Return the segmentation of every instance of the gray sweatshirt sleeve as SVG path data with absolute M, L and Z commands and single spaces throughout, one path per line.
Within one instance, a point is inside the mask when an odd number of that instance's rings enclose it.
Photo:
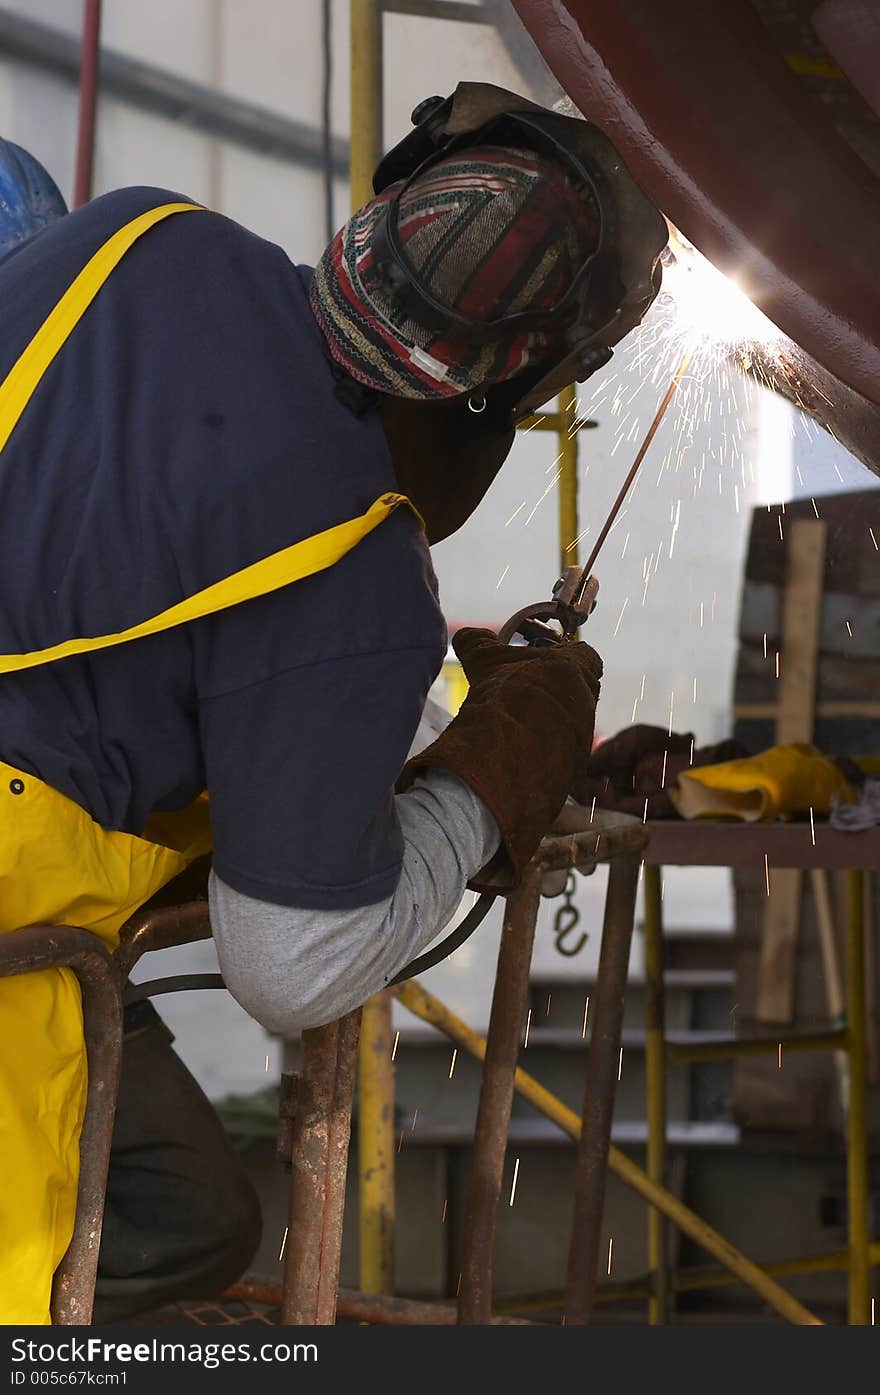
M 448 773 L 431 769 L 395 801 L 405 842 L 402 875 L 393 897 L 377 904 L 347 911 L 310 910 L 268 903 L 237 892 L 212 873 L 209 888 L 211 921 L 222 973 L 231 995 L 268 1031 L 285 1037 L 334 1020 L 366 1001 L 439 934 L 456 912 L 468 881 L 495 853 L 501 840 L 496 821 L 468 785 Z

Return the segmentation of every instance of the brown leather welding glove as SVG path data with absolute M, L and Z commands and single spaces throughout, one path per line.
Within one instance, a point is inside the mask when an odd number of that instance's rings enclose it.
M 438 766 L 460 777 L 475 791 L 496 819 L 503 840 L 498 855 L 468 883 L 473 889 L 503 891 L 517 885 L 524 869 L 564 804 L 573 782 L 584 775 L 591 745 L 603 663 L 597 653 L 583 642 L 546 648 L 504 645 L 490 630 L 464 629 L 455 634 L 453 646 L 471 686 L 458 714 L 433 744 L 407 763 L 398 787 L 404 790 L 421 769 Z

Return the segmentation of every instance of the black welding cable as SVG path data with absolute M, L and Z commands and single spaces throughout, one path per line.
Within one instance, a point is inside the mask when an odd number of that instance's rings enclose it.
M 322 120 L 321 125 L 322 147 L 322 168 L 324 188 L 325 239 L 329 244 L 336 230 L 334 214 L 334 181 L 332 135 L 332 99 L 333 77 L 332 54 L 332 0 L 322 0 L 321 31 L 322 53 Z

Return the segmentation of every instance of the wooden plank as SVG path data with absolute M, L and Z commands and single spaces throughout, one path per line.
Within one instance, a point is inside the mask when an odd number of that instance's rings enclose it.
M 818 645 L 822 612 L 824 567 L 827 527 L 821 520 L 798 519 L 791 524 L 787 547 L 787 574 L 784 594 L 781 663 L 776 731 L 777 743 L 810 741 L 813 735 Z M 802 877 L 799 871 L 786 869 L 775 873 L 770 885 L 764 916 L 756 1011 L 759 1022 L 791 1022 L 794 1014 L 795 990 L 795 960 L 801 908 Z
M 817 714 L 822 704 L 830 701 L 861 702 L 875 702 L 880 696 L 880 652 L 872 659 L 861 659 L 843 654 L 823 654 L 820 649 L 816 686 Z M 769 645 L 765 658 L 762 642 L 740 645 L 736 663 L 734 697 L 735 703 L 775 703 L 778 695 L 778 680 L 776 676 L 776 650 Z M 860 624 L 857 611 L 854 625 Z M 877 565 L 880 572 L 880 557 Z
M 865 700 L 861 699 L 849 700 L 839 699 L 815 703 L 815 717 L 826 719 L 880 718 L 880 700 Z M 735 719 L 756 720 L 777 719 L 777 726 L 781 706 L 776 702 L 734 702 L 732 709 Z

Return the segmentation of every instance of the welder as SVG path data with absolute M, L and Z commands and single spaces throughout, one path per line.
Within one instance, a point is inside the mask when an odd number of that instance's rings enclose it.
M 505 648 L 490 631 L 460 631 L 453 640 L 471 687 L 460 713 L 431 745 L 406 762 L 427 694 L 447 649 L 429 546 L 464 524 L 509 454 L 517 421 L 569 382 L 590 376 L 656 296 L 666 226 L 597 129 L 493 87 L 466 84 L 417 108 L 414 129 L 378 166 L 374 198 L 345 224 L 312 270 L 229 219 L 169 191 L 137 187 L 106 194 L 65 217 L 39 166 L 8 145 L 3 156 L 35 225 L 0 261 L 4 332 L 0 344 L 0 755 L 2 932 L 33 922 L 78 924 L 115 946 L 124 919 L 211 846 L 211 924 L 227 989 L 269 1031 L 286 1037 L 349 1012 L 386 984 L 454 915 L 466 886 L 512 887 L 579 777 L 589 754 L 602 663 L 587 644 Z M 151 1005 L 129 1008 L 94 1317 L 121 1318 L 178 1297 L 216 1294 L 245 1268 L 259 1239 L 259 1206 L 237 1156 Z M 0 1233 L 0 1320 L 46 1321 L 50 1278 L 71 1233 L 85 1072 L 78 992 L 67 970 L 0 981 L 0 1114 L 10 1122 Z

